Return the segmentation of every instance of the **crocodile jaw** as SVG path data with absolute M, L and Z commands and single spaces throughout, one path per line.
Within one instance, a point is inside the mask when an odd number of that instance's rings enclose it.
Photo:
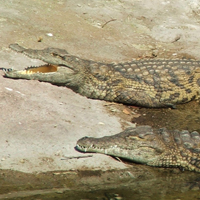
M 132 161 L 138 163 L 144 164 L 148 164 L 150 162 L 154 162 L 158 158 L 160 154 L 153 149 L 152 148 L 144 147 L 137 150 L 136 148 L 134 151 L 131 149 L 123 149 L 122 147 L 112 146 L 108 148 L 102 148 L 94 147 L 93 143 L 90 147 L 84 147 L 80 145 L 80 141 L 79 140 L 77 146 L 76 144 L 76 149 L 83 152 L 90 153 L 99 153 L 108 155 L 121 158 Z
M 57 85 L 68 85 L 72 80 L 74 72 L 74 71 L 66 67 L 48 64 L 46 64 L 41 66 L 35 67 L 29 67 L 23 70 L 11 70 L 13 69 L 4 70 L 5 75 L 4 76 L 9 78 L 18 79 L 37 80 L 45 82 L 48 82 Z
M 116 135 L 99 138 L 86 137 L 82 138 L 77 142 L 76 149 L 82 152 L 95 153 L 99 153 L 109 155 L 116 157 L 118 157 L 142 164 L 154 163 L 160 156 L 164 151 L 163 146 L 158 144 L 154 140 L 154 134 L 151 134 L 151 131 L 149 126 L 143 126 L 141 129 L 141 133 L 138 132 L 140 132 L 139 128 L 135 129 L 135 128 L 125 130 L 125 131 L 120 133 Z M 142 130 L 143 127 L 144 132 L 145 132 L 143 136 Z
M 58 71 L 58 67 L 59 66 L 46 64 L 41 66 L 35 67 L 29 67 L 23 70 L 11 70 L 13 69 L 4 70 L 4 72 L 6 77 L 17 78 L 21 78 L 21 76 L 26 75 L 27 77 L 33 75 L 31 74 L 40 73 L 49 73 L 56 72 Z
M 68 56 L 68 52 L 67 51 L 63 49 L 53 48 L 46 48 L 42 50 L 27 49 L 17 44 L 11 44 L 10 43 L 9 48 L 16 52 L 21 53 L 29 57 L 29 58 L 42 60 L 43 61 L 46 63 L 48 63 L 54 65 L 58 65 L 67 66 L 69 67 L 67 62 L 66 62 L 64 58 Z

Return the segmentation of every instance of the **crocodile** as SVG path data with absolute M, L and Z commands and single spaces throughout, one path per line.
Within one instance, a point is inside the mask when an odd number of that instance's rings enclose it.
M 149 59 L 133 60 L 129 62 L 117 63 L 111 63 L 97 62 L 80 58 L 70 54 L 65 49 L 52 48 L 48 48 L 41 50 L 28 49 L 16 44 L 11 44 L 9 47 L 13 50 L 34 59 L 40 59 L 47 64 L 36 67 L 29 67 L 22 70 L 4 69 L 5 77 L 17 79 L 32 79 L 51 83 L 57 85 L 69 87 L 80 94 L 89 98 L 98 99 L 146 107 L 170 107 L 174 108 L 176 104 L 188 102 L 199 98 L 200 84 L 200 61 L 189 59 Z M 99 138 L 91 138 L 85 137 L 79 140 L 76 146 L 77 150 L 85 152 L 97 152 L 123 158 L 151 166 L 175 167 L 179 167 L 187 170 L 200 172 L 200 137 L 199 133 L 195 131 L 190 133 L 188 131 L 168 130 L 164 128 L 160 129 L 154 129 L 149 126 L 140 126 L 135 128 L 130 128 L 116 135 Z
M 185 103 L 199 98 L 200 82 L 200 61 L 189 59 L 144 59 L 138 60 L 136 59 L 129 62 L 117 63 L 111 63 L 97 62 L 90 60 L 82 59 L 76 56 L 69 54 L 65 49 L 51 48 L 46 48 L 42 50 L 27 49 L 17 44 L 11 44 L 9 47 L 13 50 L 34 59 L 39 59 L 45 62 L 45 65 L 36 67 L 29 67 L 24 70 L 18 70 L 10 69 L 5 70 L 5 77 L 17 79 L 33 79 L 71 88 L 71 89 L 80 94 L 89 98 L 122 103 L 145 107 L 170 107 L 175 108 L 176 104 Z
M 165 128 L 154 129 L 150 126 L 146 125 L 145 126 L 131 127 L 118 134 L 110 136 L 106 136 L 101 138 L 86 137 L 82 138 L 77 141 L 76 149 L 82 152 L 99 153 L 121 158 L 138 163 L 156 167 L 177 167 L 183 170 L 187 170 L 191 171 L 200 172 L 200 134 L 196 131 L 190 132 L 186 130 L 178 131 L 180 130 L 169 130 Z

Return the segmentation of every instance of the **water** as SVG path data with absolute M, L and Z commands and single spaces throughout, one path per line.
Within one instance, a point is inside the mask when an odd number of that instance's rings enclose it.
M 128 200 L 132 199 L 137 200 L 181 200 L 196 200 L 200 199 L 200 174 L 191 172 L 184 172 L 177 169 L 170 169 L 154 168 L 137 164 L 131 164 L 128 169 L 120 170 L 113 170 L 104 172 L 100 171 L 75 171 L 69 175 L 65 172 L 52 172 L 36 174 L 28 174 L 11 171 L 1 172 L 5 174 L 1 178 L 0 199 L 31 200 L 51 200 L 55 199 L 84 200 Z

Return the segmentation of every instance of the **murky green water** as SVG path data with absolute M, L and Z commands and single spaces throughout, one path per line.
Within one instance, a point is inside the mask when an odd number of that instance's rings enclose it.
M 1 176 L 0 199 L 31 200 L 51 200 L 55 199 L 84 200 L 128 200 L 132 199 L 137 200 L 181 200 L 200 200 L 200 174 L 189 172 L 182 172 L 178 169 L 169 169 L 155 168 L 133 164 L 128 168 L 124 170 L 102 172 L 100 171 L 77 171 L 72 173 L 60 172 L 52 172 L 36 174 L 28 174 L 10 171 L 2 171 Z
M 67 199 L 68 200 L 123 200 L 173 200 L 198 200 L 200 196 L 200 193 L 196 191 L 191 191 L 186 193 L 178 194 L 174 194 L 172 191 L 172 195 L 170 192 L 166 194 L 164 192 L 163 195 L 161 190 L 160 193 L 162 194 L 158 195 L 156 194 L 152 196 L 150 195 L 144 195 L 142 189 L 141 191 L 133 192 L 130 188 L 128 189 L 121 187 L 123 188 L 121 188 L 117 190 L 101 190 L 86 192 L 82 191 L 82 192 L 73 191 L 69 193 L 70 192 L 66 192 L 62 194 L 58 194 L 40 195 L 36 195 L 31 197 L 23 198 L 14 198 L 18 200 L 20 199 L 29 200 L 37 200 L 41 199 L 46 200 L 52 200 L 56 199 L 61 200 Z

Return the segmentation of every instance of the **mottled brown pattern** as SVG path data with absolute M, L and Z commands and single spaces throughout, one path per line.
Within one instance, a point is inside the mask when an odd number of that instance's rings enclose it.
M 145 164 L 150 166 L 163 167 L 178 167 L 186 170 L 200 172 L 200 134 L 196 131 L 190 132 L 185 130 L 181 131 L 176 130 L 172 131 L 168 130 L 165 128 L 158 129 L 154 129 L 149 126 L 139 126 L 135 128 L 129 128 L 122 132 L 118 134 L 110 136 L 107 136 L 100 138 L 85 137 L 78 140 L 76 148 L 80 151 L 85 152 L 93 152 L 105 154 L 113 156 L 127 159 L 138 163 Z
M 118 63 L 110 63 L 110 64 L 81 59 L 75 56 L 73 56 L 63 49 L 49 48 L 42 50 L 38 50 L 26 49 L 16 44 L 11 44 L 10 48 L 16 51 L 24 54 L 32 58 L 39 59 L 51 65 L 48 66 L 57 65 L 57 72 L 41 73 L 36 73 L 28 69 L 21 71 L 12 70 L 4 73 L 6 77 L 14 78 L 35 79 L 40 81 L 44 81 L 59 85 L 64 85 L 71 88 L 82 95 L 86 96 L 90 98 L 99 99 L 147 107 L 174 107 L 176 104 L 183 103 L 199 98 L 200 61 L 190 60 L 176 60 L 156 59 L 134 60 L 130 62 Z M 35 67 L 39 72 L 40 72 L 39 68 Z
M 33 79 L 53 83 L 51 84 L 62 85 L 69 87 L 83 95 L 92 98 L 150 107 L 160 107 L 173 106 L 179 103 L 184 103 L 199 98 L 200 69 L 199 71 L 200 61 L 190 60 L 167 60 L 163 59 L 135 60 L 123 63 L 112 63 L 108 64 L 94 61 L 81 59 L 71 55 L 66 51 L 62 49 L 49 48 L 42 50 L 38 50 L 26 49 L 14 43 L 10 48 L 18 52 L 23 53 L 31 58 L 39 59 L 49 64 L 38 67 L 31 67 L 21 71 L 11 70 L 5 70 L 5 76 L 11 78 L 16 78 Z M 198 132 L 178 131 L 170 131 L 166 129 L 153 129 L 149 126 L 142 126 L 135 128 L 130 128 L 119 134 L 98 139 L 94 138 L 86 138 L 80 139 L 77 143 L 77 150 L 88 152 L 97 152 L 124 158 L 152 166 L 175 167 L 180 167 L 192 171 L 200 172 L 200 136 Z

